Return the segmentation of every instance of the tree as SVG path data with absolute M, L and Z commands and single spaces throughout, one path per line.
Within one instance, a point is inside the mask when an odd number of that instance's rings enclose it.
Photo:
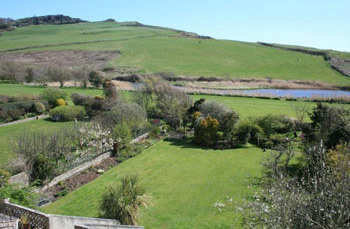
M 297 123 L 296 125 L 299 130 L 301 129 L 301 125 L 304 123 L 305 118 L 306 118 L 310 109 L 310 107 L 305 103 L 297 102 L 299 103 L 291 103 L 290 105 L 294 111 L 297 119 Z
M 29 67 L 28 66 L 25 70 L 25 81 L 26 83 L 30 83 L 34 81 L 34 78 L 35 74 L 33 68 Z
M 62 64 L 58 64 L 56 65 L 50 66 L 47 71 L 47 74 L 51 82 L 58 82 L 60 83 L 60 87 L 63 87 L 65 82 L 71 78 L 71 74 L 68 68 L 62 65 Z
M 80 82 L 80 86 L 84 88 L 86 88 L 89 81 L 89 73 L 91 72 L 91 68 L 86 65 L 84 65 L 73 69 L 72 71 L 72 75 L 74 79 L 76 85 L 76 82 Z
M 234 133 L 236 124 L 238 123 L 239 117 L 234 111 L 232 111 L 223 115 L 222 120 L 222 122 L 220 126 L 220 129 L 223 133 L 223 137 L 229 144 L 231 148 L 234 146 L 235 135 Z
M 180 126 L 185 113 L 192 104 L 192 99 L 185 92 L 178 89 L 170 85 L 166 82 L 157 77 L 153 77 L 145 81 L 145 86 L 141 89 L 141 93 L 137 99 L 138 104 L 144 107 L 149 117 L 162 118 L 166 120 L 169 125 L 173 128 L 175 128 Z
M 104 80 L 100 73 L 96 71 L 95 72 L 94 70 L 89 73 L 89 81 L 93 86 L 94 84 L 95 88 L 98 88 L 103 84 Z
M 103 85 L 103 92 L 105 96 L 108 100 L 116 101 L 118 98 L 117 90 L 115 86 L 111 80 L 105 80 L 105 81 Z
M 143 206 L 147 207 L 151 202 L 151 197 L 145 195 L 145 191 L 140 184 L 138 176 L 128 175 L 121 178 L 121 184 L 117 186 L 115 185 L 111 185 L 107 187 L 107 191 L 103 195 L 100 204 L 99 208 L 100 214 L 99 212 L 100 217 L 118 220 L 121 224 L 128 225 L 136 225 L 138 219 L 140 215 L 140 207 Z

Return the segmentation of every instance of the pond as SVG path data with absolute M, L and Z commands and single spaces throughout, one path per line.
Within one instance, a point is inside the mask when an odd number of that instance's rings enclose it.
M 264 95 L 278 97 L 284 97 L 305 98 L 310 98 L 315 96 L 324 97 L 338 97 L 343 96 L 350 97 L 350 91 L 334 90 L 317 90 L 295 89 L 255 89 L 253 90 L 241 90 L 241 94 L 242 93 L 249 95 Z

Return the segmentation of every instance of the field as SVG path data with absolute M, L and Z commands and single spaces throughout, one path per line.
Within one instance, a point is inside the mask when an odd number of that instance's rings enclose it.
M 140 155 L 124 162 L 92 182 L 78 189 L 43 209 L 45 212 L 58 214 L 88 216 L 97 216 L 98 205 L 101 195 L 108 184 L 118 182 L 118 178 L 126 174 L 138 174 L 147 194 L 153 196 L 153 205 L 144 211 L 139 224 L 149 228 L 235 228 L 240 227 L 240 216 L 232 213 L 217 213 L 213 206 L 214 202 L 224 202 L 227 195 L 239 203 L 243 197 L 248 197 L 254 193 L 255 188 L 247 188 L 252 178 L 261 176 L 259 163 L 264 155 L 260 149 L 251 147 L 240 149 L 219 151 L 202 149 L 188 143 L 163 141 L 146 150 Z
M 64 126 L 71 125 L 71 123 L 58 123 L 45 120 L 41 119 L 43 120 L 37 120 L 24 123 L 7 126 L 0 127 L 0 168 L 6 164 L 10 158 L 12 158 L 13 154 L 11 152 L 9 148 L 9 144 L 12 139 L 16 136 L 25 131 L 33 131 L 31 130 L 40 131 L 51 130 L 54 128 L 59 128 Z
M 20 51 L 73 50 L 88 50 L 92 51 L 109 50 L 121 50 L 121 56 L 111 61 L 108 66 L 119 68 L 133 69 L 140 73 L 170 72 L 177 75 L 190 76 L 215 76 L 229 78 L 264 78 L 268 77 L 278 79 L 292 80 L 321 81 L 327 83 L 339 85 L 349 85 L 350 80 L 333 70 L 325 60 L 321 57 L 267 47 L 257 44 L 223 40 L 201 40 L 182 36 L 178 31 L 166 29 L 137 26 L 127 26 L 116 23 L 84 23 L 80 24 L 54 26 L 50 25 L 42 25 L 17 28 L 16 31 L 4 33 L 0 38 L 0 52 L 13 49 Z

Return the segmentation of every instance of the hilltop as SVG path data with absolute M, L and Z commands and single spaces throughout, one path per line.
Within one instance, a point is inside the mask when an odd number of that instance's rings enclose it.
M 247 79 L 252 80 L 278 80 L 303 82 L 317 82 L 340 86 L 348 86 L 350 82 L 346 71 L 339 71 L 331 61 L 333 57 L 341 58 L 347 65 L 350 53 L 340 52 L 328 60 L 322 55 L 316 55 L 296 50 L 278 48 L 256 43 L 212 39 L 209 37 L 174 29 L 145 25 L 138 22 L 116 22 L 109 20 L 105 22 L 90 22 L 58 25 L 39 24 L 20 27 L 13 31 L 3 33 L 0 39 L 0 61 L 4 59 L 4 54 L 23 52 L 28 53 L 46 51 L 53 52 L 63 50 L 108 51 L 115 51 L 121 54 L 114 59 L 108 61 L 107 67 L 114 70 L 109 73 L 109 78 L 127 74 L 137 74 L 146 75 L 158 73 L 185 78 L 198 77 L 210 78 L 215 77 L 220 79 L 235 80 Z M 73 21 L 78 23 L 80 19 Z

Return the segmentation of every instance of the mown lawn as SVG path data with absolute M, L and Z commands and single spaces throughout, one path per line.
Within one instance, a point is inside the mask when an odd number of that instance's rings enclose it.
M 114 67 L 126 67 L 142 73 L 171 72 L 177 75 L 190 76 L 214 76 L 232 78 L 267 78 L 265 77 L 290 80 L 312 80 L 341 85 L 349 85 L 350 80 L 333 70 L 322 57 L 295 52 L 281 50 L 252 43 L 223 40 L 201 40 L 183 37 L 177 32 L 172 30 L 146 27 L 124 26 L 114 23 L 84 23 L 71 25 L 42 25 L 17 28 L 16 31 L 3 33 L 0 39 L 0 52 L 9 49 L 28 48 L 22 51 L 63 50 L 119 50 L 123 54 L 108 64 Z M 34 47 L 45 45 L 49 47 Z
M 12 140 L 17 136 L 23 132 L 26 131 L 42 131 L 51 130 L 54 128 L 60 128 L 65 126 L 72 125 L 72 122 L 53 122 L 43 119 L 39 120 L 37 120 L 24 123 L 7 126 L 0 127 L 0 167 L 5 166 L 9 159 L 10 159 L 14 156 L 10 149 L 9 145 Z
M 102 194 L 108 185 L 117 182 L 120 177 L 126 174 L 136 174 L 140 176 L 142 185 L 146 188 L 146 194 L 153 196 L 153 206 L 143 210 L 143 214 L 139 224 L 149 228 L 239 228 L 241 222 L 240 215 L 232 213 L 217 213 L 213 206 L 214 202 L 224 202 L 229 195 L 239 204 L 244 197 L 251 196 L 256 189 L 248 187 L 253 178 L 260 176 L 260 162 L 264 155 L 260 149 L 252 147 L 230 150 L 219 150 L 201 149 L 189 143 L 161 141 L 145 151 L 140 155 L 124 162 L 92 182 L 78 189 L 59 200 L 43 208 L 47 213 L 95 217 L 98 213 L 98 205 Z
M 268 114 L 279 115 L 286 115 L 290 117 L 296 117 L 295 110 L 293 109 L 293 105 L 309 106 L 310 110 L 317 104 L 315 102 L 295 101 L 278 100 L 241 97 L 218 96 L 212 95 L 195 95 L 191 96 L 196 100 L 203 98 L 207 100 L 214 100 L 222 103 L 231 108 L 239 114 L 241 118 L 252 116 L 263 116 Z
M 33 86 L 21 84 L 14 84 L 0 83 L 0 94 L 13 95 L 11 96 L 18 95 L 29 94 L 34 95 L 38 95 L 42 93 L 47 87 L 43 86 Z M 59 89 L 66 91 L 68 96 L 68 101 L 70 101 L 70 98 L 71 94 L 76 93 L 80 93 L 93 96 L 98 95 L 103 95 L 103 90 L 101 89 L 87 88 L 86 89 L 77 87 L 64 87 Z M 127 100 L 130 98 L 127 91 L 120 91 L 118 92 L 120 96 L 120 97 L 125 99 Z

